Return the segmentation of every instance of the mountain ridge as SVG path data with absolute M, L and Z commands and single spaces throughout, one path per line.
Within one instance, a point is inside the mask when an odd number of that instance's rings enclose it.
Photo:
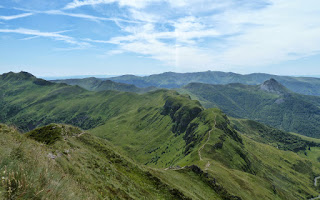
M 237 84 L 217 85 L 198 83 L 191 83 L 179 90 L 178 91 L 182 93 L 187 93 L 195 99 L 199 99 L 206 108 L 218 107 L 232 117 L 245 118 L 258 121 L 286 131 L 290 131 L 313 137 L 320 137 L 320 126 L 319 122 L 320 118 L 320 97 L 303 95 L 292 92 L 276 81 L 271 79 L 260 85 L 249 85 Z
M 68 79 L 56 80 L 52 80 L 49 82 L 58 83 L 64 83 L 70 85 L 77 85 L 81 87 L 90 91 L 98 91 L 113 90 L 126 92 L 130 92 L 143 93 L 155 90 L 156 89 L 155 87 L 139 88 L 132 84 L 120 83 L 109 80 L 103 80 L 98 78 L 92 77 L 88 77 L 90 78 L 76 79 Z
M 283 85 L 293 91 L 297 93 L 308 95 L 313 95 L 320 96 L 320 78 L 303 77 L 299 77 L 283 76 L 261 73 L 255 73 L 243 75 L 231 72 L 207 71 L 205 72 L 181 73 L 169 72 L 147 76 L 142 77 L 138 76 L 130 75 L 125 75 L 117 77 L 108 78 L 108 80 L 112 80 L 112 81 L 136 85 L 138 87 L 147 87 L 152 86 L 162 88 L 179 88 L 192 82 L 196 82 L 210 84 L 219 84 L 240 83 L 250 85 L 258 85 L 263 83 L 263 82 L 272 78 L 276 80 Z
M 284 145 L 286 152 L 236 131 L 228 116 L 218 109 L 206 109 L 197 101 L 193 100 L 187 95 L 181 95 L 175 91 L 163 89 L 142 94 L 136 94 L 131 92 L 105 91 L 98 92 L 88 91 L 80 87 L 63 84 L 40 85 L 31 80 L 17 80 L 3 81 L 0 76 L 0 87 L 1 121 L 24 130 L 28 134 L 22 135 L 16 132 L 15 135 L 26 141 L 21 148 L 23 153 L 34 144 L 42 160 L 54 159 L 71 183 L 83 185 L 91 191 L 82 194 L 91 194 L 100 199 L 106 198 L 133 199 L 149 198 L 172 199 L 190 198 L 195 199 L 246 199 L 250 200 L 261 199 L 304 199 L 318 194 L 312 183 L 313 178 L 320 173 L 320 163 L 303 157 L 289 150 L 308 148 L 309 143 L 295 139 L 288 134 L 284 141 L 300 141 L 296 147 L 293 142 Z M 0 129 L 0 134 L 7 137 L 0 137 L 0 143 L 7 146 L 0 145 L 0 172 L 4 170 L 6 165 L 1 162 L 3 157 L 7 161 L 11 159 L 11 149 L 17 158 L 21 158 L 15 149 L 19 146 L 20 140 L 6 138 L 13 136 Z M 15 159 L 9 169 L 20 174 L 19 169 L 13 168 L 24 162 Z M 72 129 L 69 135 L 63 130 L 71 130 L 58 124 L 68 124 L 81 127 Z M 281 140 L 266 131 L 271 141 Z M 0 191 L 8 191 L 0 184 Z M 33 168 L 27 170 L 34 174 Z M 253 133 L 258 130 L 249 128 Z M 201 149 L 201 160 L 198 154 Z M 74 187 L 66 188 L 70 191 Z M 31 155 L 30 160 L 35 160 Z

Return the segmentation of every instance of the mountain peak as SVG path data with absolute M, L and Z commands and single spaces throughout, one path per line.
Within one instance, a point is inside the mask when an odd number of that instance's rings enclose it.
M 279 94 L 283 94 L 288 92 L 288 90 L 282 85 L 277 81 L 275 79 L 271 78 L 271 79 L 266 81 L 262 84 L 260 85 L 260 89 L 268 92 Z
M 22 76 L 29 77 L 35 77 L 35 76 L 28 72 L 22 71 L 18 73 L 16 73 Z
M 27 72 L 22 71 L 18 73 L 11 72 L 5 73 L 1 75 L 3 79 L 8 79 L 23 80 L 27 80 L 31 79 L 36 78 L 35 76 Z

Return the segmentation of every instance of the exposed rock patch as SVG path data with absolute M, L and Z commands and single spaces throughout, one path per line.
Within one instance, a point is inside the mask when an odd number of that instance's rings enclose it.
M 284 94 L 288 92 L 288 91 L 285 87 L 275 80 L 276 79 L 271 78 L 271 79 L 266 81 L 262 84 L 260 85 L 260 89 L 268 92 L 277 94 L 281 95 L 279 94 Z

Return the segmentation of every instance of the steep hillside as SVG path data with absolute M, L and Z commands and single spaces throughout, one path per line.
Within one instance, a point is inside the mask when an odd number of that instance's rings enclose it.
M 77 86 L 71 86 L 64 84 L 59 84 L 48 82 L 42 79 L 38 79 L 31 75 L 24 77 L 24 73 L 8 73 L 0 76 L 0 106 L 1 104 L 0 121 L 15 124 L 22 130 L 30 130 L 40 125 L 44 125 L 56 122 L 71 124 L 86 129 L 92 128 L 102 124 L 107 120 L 120 114 L 136 110 L 141 107 L 147 107 L 158 106 L 163 102 L 165 96 L 176 95 L 175 92 L 162 90 L 141 95 L 133 93 L 128 93 L 113 91 L 91 92 Z
M 170 134 L 170 130 L 174 127 L 170 121 L 162 127 L 152 121 L 156 119 L 157 115 L 145 116 L 141 116 L 149 121 L 148 126 L 158 128 L 152 131 L 146 127 L 145 131 L 138 128 L 144 125 L 140 124 L 141 118 L 133 118 L 127 115 L 109 121 L 104 125 L 96 128 L 91 131 L 94 135 L 108 140 L 112 143 L 121 148 L 123 153 L 133 158 L 139 162 L 149 166 L 165 168 L 165 171 L 175 171 L 179 173 L 189 173 L 190 165 L 197 165 L 192 170 L 202 177 L 210 176 L 228 192 L 243 199 L 305 199 L 306 197 L 317 196 L 316 189 L 312 187 L 313 178 L 320 173 L 319 168 L 319 163 L 304 159 L 293 152 L 280 150 L 275 147 L 269 146 L 267 142 L 261 141 L 248 137 L 253 130 L 248 129 L 249 133 L 244 135 L 239 135 L 232 127 L 227 117 L 217 109 L 207 109 L 199 113 L 198 117 L 194 118 L 189 124 L 185 132 L 174 135 Z M 266 133 L 273 142 L 279 144 L 284 144 L 282 149 L 297 151 L 294 140 L 289 144 L 285 143 L 282 138 Z M 299 149 L 308 148 L 309 142 L 295 138 L 302 143 Z M 288 140 L 292 139 L 290 136 Z
M 59 83 L 65 83 L 69 85 L 77 85 L 85 89 L 92 91 L 100 91 L 111 90 L 129 92 L 143 93 L 151 91 L 156 89 L 155 87 L 139 88 L 134 85 L 131 84 L 119 83 L 108 80 L 102 80 L 97 78 L 91 77 L 92 78 L 76 79 L 55 80 L 54 80 L 50 82 Z
M 252 120 L 243 119 L 231 118 L 231 122 L 234 129 L 245 135 L 250 138 L 258 142 L 270 145 L 282 150 L 287 150 L 295 152 L 304 152 L 312 147 L 320 147 L 320 142 L 315 139 L 308 138 L 304 136 L 287 132 L 282 131 L 260 123 Z
M 33 197 L 41 194 L 45 191 L 54 191 L 63 196 L 64 192 L 77 191 L 64 199 L 141 199 L 249 199 L 304 199 L 318 195 L 317 188 L 312 185 L 314 177 L 320 175 L 320 163 L 309 159 L 288 150 L 295 150 L 289 148 L 281 150 L 236 131 L 226 115 L 217 109 L 204 109 L 198 101 L 191 100 L 188 95 L 180 95 L 174 91 L 160 90 L 143 94 L 128 93 L 113 91 L 91 92 L 77 86 L 47 82 L 26 73 L 9 73 L 0 76 L 1 106 L 1 121 L 14 125 L 24 131 L 32 130 L 21 136 L 14 130 L 0 132 L 4 134 L 0 154 L 0 171 L 6 168 L 19 174 L 22 170 L 13 166 L 30 166 L 27 173 L 35 177 L 31 180 L 40 180 L 44 175 L 38 174 L 34 171 L 49 161 L 53 163 L 49 171 L 58 170 L 57 177 L 52 183 L 36 185 L 36 189 L 31 188 Z M 21 144 L 22 149 L 33 151 L 27 154 L 28 160 L 14 160 L 10 151 Z M 64 191 L 44 187 L 54 188 L 62 179 L 71 182 Z M 13 192 L 3 184 L 0 188 L 5 196 Z M 282 140 L 266 132 L 276 143 Z M 80 126 L 79 128 L 56 123 L 65 123 Z M 30 162 L 35 160 L 41 162 L 37 165 Z M 24 195 L 24 191 L 20 191 L 19 195 Z
M 2 180 L 0 183 L 0 196 L 5 199 L 120 199 L 194 199 L 195 190 L 186 184 L 179 184 L 179 189 L 175 185 L 176 183 L 171 180 L 162 181 L 161 176 L 169 176 L 165 171 L 158 176 L 157 171 L 140 166 L 129 159 L 120 155 L 114 150 L 110 144 L 87 133 L 83 132 L 75 134 L 74 130 L 78 128 L 69 126 L 56 124 L 34 130 L 39 135 L 48 134 L 47 130 L 56 130 L 50 134 L 60 135 L 64 140 L 57 140 L 50 144 L 43 145 L 30 139 L 32 134 L 22 135 L 12 128 L 8 127 L 4 125 L 0 125 L 0 150 L 0 167 Z M 198 193 L 200 199 L 206 199 L 207 196 L 211 196 L 217 199 L 222 199 L 219 194 L 212 190 L 207 183 L 194 175 L 192 180 L 200 184 L 198 189 L 203 193 Z M 179 174 L 180 181 L 188 181 L 191 179 L 187 175 Z M 174 179 L 175 173 L 170 175 Z M 189 172 L 190 176 L 194 173 Z
M 320 95 L 320 79 L 318 78 L 299 77 L 281 76 L 274 75 L 268 74 L 256 73 L 252 74 L 244 75 L 233 73 L 229 73 L 214 71 L 206 71 L 208 72 L 184 73 L 178 73 L 168 72 L 161 74 L 152 75 L 143 77 L 128 75 L 110 78 L 108 79 L 113 81 L 130 84 L 133 84 L 139 87 L 149 87 L 151 86 L 163 88 L 179 88 L 194 82 L 212 84 L 219 84 L 240 83 L 250 85 L 257 85 L 263 83 L 263 82 L 272 78 L 276 80 L 286 87 L 293 91 L 297 93 L 308 95 Z
M 301 95 L 291 92 L 286 88 L 273 79 L 271 79 L 258 86 L 252 86 L 239 84 L 219 85 L 213 85 L 196 83 L 192 83 L 179 90 L 182 93 L 188 93 L 194 98 L 200 100 L 205 107 L 219 107 L 226 113 L 231 116 L 241 118 L 246 118 L 259 121 L 272 126 L 278 128 L 288 131 L 295 132 L 308 136 L 320 138 L 320 110 L 319 106 L 320 98 L 312 96 Z

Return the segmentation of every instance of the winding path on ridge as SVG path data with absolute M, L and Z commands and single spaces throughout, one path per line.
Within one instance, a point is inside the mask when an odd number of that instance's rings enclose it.
M 201 151 L 209 141 L 210 139 L 211 133 L 216 127 L 216 115 L 214 121 L 214 126 L 208 133 L 208 137 L 205 143 L 199 148 L 198 153 L 200 161 L 201 161 L 203 160 L 201 155 Z M 210 163 L 209 160 L 205 167 L 205 171 L 206 170 L 210 167 Z
M 317 186 L 317 182 L 320 178 L 320 176 L 316 177 L 314 179 L 314 186 L 316 187 Z
M 314 179 L 314 185 L 316 188 L 318 184 L 317 183 L 320 178 L 320 176 L 316 177 Z M 319 196 L 309 199 L 309 200 L 313 200 L 320 199 L 320 194 Z
M 214 126 L 208 133 L 208 137 L 205 143 L 199 148 L 198 153 L 200 160 L 201 161 L 203 160 L 201 155 L 201 151 L 208 142 L 210 138 L 211 134 L 211 133 L 216 127 L 216 115 L 214 121 Z M 163 170 L 180 170 L 185 168 L 186 167 L 176 168 L 168 167 L 170 168 L 166 168 Z M 210 163 L 209 160 L 205 167 L 205 171 L 206 170 L 210 167 Z

